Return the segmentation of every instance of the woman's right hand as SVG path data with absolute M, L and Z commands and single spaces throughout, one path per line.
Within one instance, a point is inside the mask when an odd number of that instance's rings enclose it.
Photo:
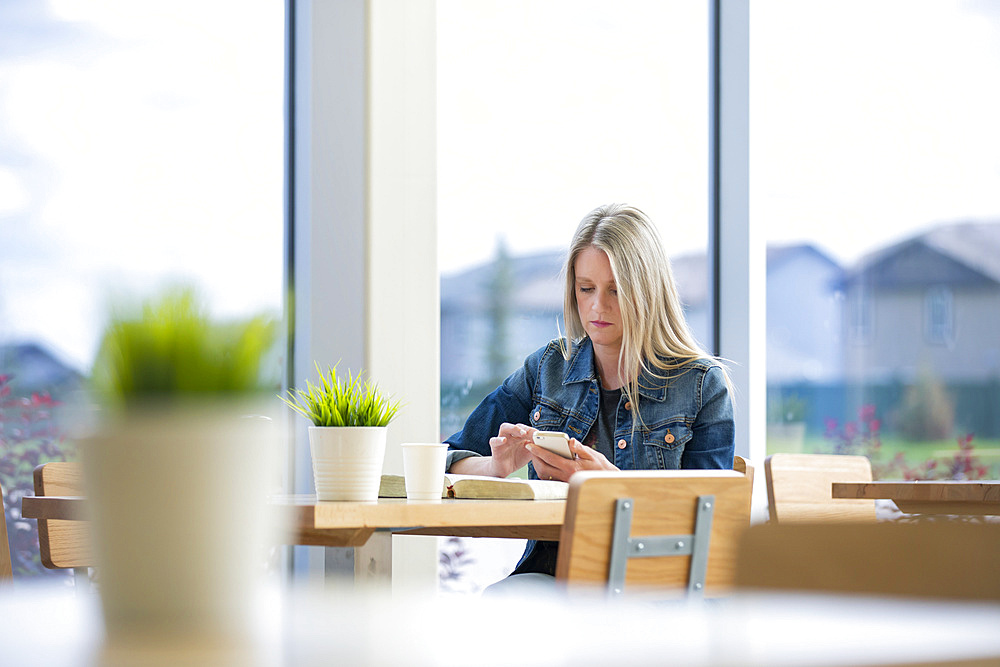
M 497 436 L 491 438 L 489 442 L 492 455 L 494 474 L 498 477 L 505 477 L 526 465 L 531 459 L 531 453 L 526 449 L 526 445 L 531 443 L 533 434 L 538 429 L 522 424 L 502 423 Z

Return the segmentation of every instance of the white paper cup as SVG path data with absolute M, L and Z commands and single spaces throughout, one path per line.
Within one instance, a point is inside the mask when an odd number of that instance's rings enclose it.
M 444 477 L 447 454 L 447 444 L 439 443 L 402 443 L 405 483 L 407 500 L 441 501 L 444 487 Z

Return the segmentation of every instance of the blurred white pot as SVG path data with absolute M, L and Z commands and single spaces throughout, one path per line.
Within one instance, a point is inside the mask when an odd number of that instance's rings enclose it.
M 250 635 L 255 601 L 266 573 L 267 550 L 279 541 L 278 515 L 266 505 L 279 457 L 278 444 L 271 422 L 233 406 L 206 405 L 134 411 L 81 443 L 84 477 L 92 520 L 98 584 L 108 639 L 140 635 L 188 635 L 240 639 Z

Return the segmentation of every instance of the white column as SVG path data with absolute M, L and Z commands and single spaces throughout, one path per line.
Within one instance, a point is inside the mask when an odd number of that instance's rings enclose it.
M 314 375 L 314 360 L 324 366 L 339 362 L 341 371 L 364 369 L 370 379 L 405 403 L 397 419 L 390 425 L 385 470 L 402 473 L 400 442 L 439 440 L 439 306 L 435 204 L 436 187 L 435 136 L 435 3 L 431 0 L 302 0 L 295 3 L 296 24 L 294 237 L 295 385 Z M 407 579 L 422 586 L 436 584 L 437 538 L 395 538 L 394 559 L 407 561 Z M 299 424 L 295 470 L 297 492 L 311 490 L 311 467 L 304 424 Z
M 436 225 L 436 13 L 434 0 L 369 0 L 369 75 L 367 227 L 368 234 L 366 363 L 372 375 L 386 390 L 405 401 L 400 413 L 389 429 L 385 467 L 388 472 L 402 473 L 402 441 L 439 442 L 439 398 L 440 307 Z M 393 588 L 436 589 L 438 537 L 393 537 Z

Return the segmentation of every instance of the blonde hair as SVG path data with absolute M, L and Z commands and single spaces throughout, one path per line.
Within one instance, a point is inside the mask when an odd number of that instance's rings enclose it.
M 562 350 L 565 358 L 569 360 L 574 342 L 587 336 L 580 318 L 576 295 L 575 262 L 580 253 L 591 246 L 604 251 L 609 259 L 617 289 L 623 332 L 619 361 L 623 392 L 634 407 L 633 429 L 641 420 L 638 411 L 639 380 L 642 372 L 667 380 L 686 371 L 685 366 L 693 360 L 714 358 L 703 350 L 690 332 L 675 285 L 669 260 L 665 253 L 656 228 L 640 209 L 625 204 L 612 204 L 593 209 L 580 223 L 573 237 L 565 264 L 564 320 L 567 338 Z

